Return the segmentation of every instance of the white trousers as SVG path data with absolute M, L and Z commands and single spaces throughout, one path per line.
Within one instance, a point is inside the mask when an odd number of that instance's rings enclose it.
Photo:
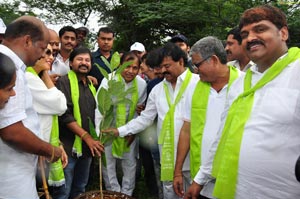
M 135 139 L 130 146 L 130 151 L 126 153 L 124 153 L 121 159 L 121 164 L 123 176 L 122 179 L 122 186 L 120 186 L 120 185 L 117 178 L 116 166 L 117 158 L 113 157 L 112 152 L 112 145 L 111 143 L 105 146 L 106 164 L 106 168 L 103 164 L 102 171 L 103 177 L 105 184 L 106 189 L 112 191 L 120 192 L 128 195 L 131 196 L 135 187 L 136 165 L 136 148 L 137 144 L 136 143 L 136 139 Z

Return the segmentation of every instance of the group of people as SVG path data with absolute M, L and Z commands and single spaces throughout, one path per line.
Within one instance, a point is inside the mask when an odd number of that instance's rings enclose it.
M 146 184 L 150 192 L 157 198 L 171 199 L 178 198 L 192 199 L 201 198 L 242 199 L 249 198 L 300 198 L 300 192 L 298 188 L 300 181 L 300 94 L 300 49 L 296 47 L 288 48 L 289 33 L 286 18 L 283 12 L 277 8 L 269 5 L 263 5 L 246 10 L 242 15 L 238 26 L 228 32 L 226 43 L 212 36 L 202 38 L 190 47 L 187 38 L 180 34 L 173 37 L 163 46 L 147 53 L 143 43 L 135 42 L 121 57 L 120 64 L 131 62 L 120 74 L 113 71 L 106 65 L 106 61 L 110 62 L 114 53 L 113 48 L 115 33 L 108 27 L 100 27 L 97 38 L 99 48 L 93 54 L 84 43 L 88 30 L 83 27 L 76 29 L 71 26 L 63 26 L 58 33 L 48 28 L 38 18 L 24 15 L 7 25 L 0 48 L 0 198 L 15 199 L 37 199 L 36 182 L 37 159 L 47 160 L 49 165 L 48 183 L 51 187 L 51 196 L 56 199 L 72 199 L 85 192 L 89 177 L 93 157 L 106 156 L 102 171 L 105 189 L 123 193 L 131 196 L 135 188 L 135 183 L 140 171 L 139 167 L 144 167 Z M 123 83 L 124 89 L 133 91 L 126 96 L 132 103 L 118 103 L 113 109 L 112 127 L 107 129 L 99 129 L 102 117 L 98 109 L 100 89 L 106 89 L 110 86 L 108 77 Z M 93 136 L 91 126 L 95 126 L 97 132 L 115 136 L 103 144 Z M 119 168 L 122 169 L 122 184 L 119 183 Z

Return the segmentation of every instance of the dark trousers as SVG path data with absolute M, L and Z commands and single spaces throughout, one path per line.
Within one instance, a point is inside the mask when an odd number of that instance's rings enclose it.
M 150 149 L 147 148 L 141 145 L 139 147 L 139 154 L 141 161 L 142 165 L 144 168 L 144 172 L 145 182 L 148 189 L 151 195 L 153 195 L 157 196 L 158 194 L 158 189 L 157 187 L 153 161 Z

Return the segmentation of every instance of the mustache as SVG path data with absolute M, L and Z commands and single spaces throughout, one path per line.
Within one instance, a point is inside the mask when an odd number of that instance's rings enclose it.
M 226 50 L 226 54 L 231 54 L 231 51 L 230 50 Z
M 90 67 L 86 66 L 88 65 L 82 64 L 77 67 L 79 68 L 84 67 L 88 69 Z
M 67 43 L 64 45 L 69 45 L 73 46 L 73 44 L 71 43 Z
M 250 50 L 251 46 L 259 44 L 260 45 L 264 45 L 264 44 L 262 41 L 258 40 L 254 40 L 249 42 L 248 42 L 246 46 L 246 49 L 249 50 Z
M 161 74 L 166 75 L 170 74 L 169 75 L 171 74 L 168 72 L 164 72 Z

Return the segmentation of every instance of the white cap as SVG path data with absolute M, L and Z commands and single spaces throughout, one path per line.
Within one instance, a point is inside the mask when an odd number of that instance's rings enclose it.
M 6 30 L 6 26 L 1 18 L 0 19 L 0 34 L 4 34 Z
M 143 44 L 138 42 L 135 42 L 132 46 L 131 44 L 130 51 L 134 51 L 145 52 L 145 48 Z

